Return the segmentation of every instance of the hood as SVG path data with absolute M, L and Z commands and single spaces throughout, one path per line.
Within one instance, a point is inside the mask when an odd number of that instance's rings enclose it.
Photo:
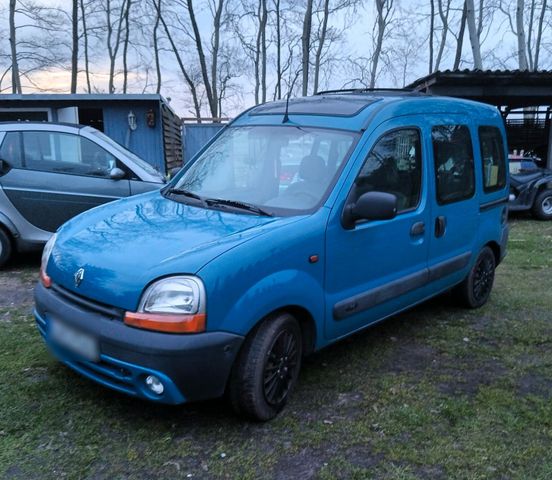
M 91 210 L 72 219 L 60 229 L 47 269 L 48 273 L 54 282 L 78 294 L 106 304 L 129 310 L 135 310 L 144 287 L 153 280 L 163 276 L 177 274 L 194 274 L 206 264 L 229 249 L 261 233 L 264 225 L 276 222 L 288 222 L 291 218 L 275 218 L 200 208 L 176 202 L 165 198 L 157 191 L 111 203 Z M 74 275 L 79 268 L 84 268 L 84 278 L 78 287 L 75 282 Z

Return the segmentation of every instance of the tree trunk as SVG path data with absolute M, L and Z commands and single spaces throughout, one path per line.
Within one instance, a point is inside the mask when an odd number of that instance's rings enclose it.
M 372 58 L 372 64 L 369 87 L 374 89 L 375 84 L 379 59 L 381 53 L 386 26 L 386 15 L 384 15 L 384 8 L 386 5 L 387 0 L 376 0 L 377 16 L 377 31 L 378 29 L 376 44 L 374 52 Z M 392 8 L 389 4 L 388 9 Z
M 277 73 L 275 93 L 275 99 L 282 99 L 282 78 L 281 53 L 281 39 L 280 6 L 280 0 L 275 0 L 276 31 L 276 63 Z
M 542 38 L 543 24 L 547 6 L 547 0 L 543 0 L 542 8 L 539 20 L 536 43 L 535 44 L 535 51 L 534 62 L 533 66 L 535 71 L 539 70 L 538 69 L 539 63 L 539 57 Z
M 224 4 L 224 0 L 218 0 L 218 4 L 215 13 L 213 25 L 214 30 L 213 35 L 212 50 L 211 54 L 212 58 L 211 62 L 211 82 L 213 99 L 214 111 L 212 111 L 213 118 L 218 118 L 219 114 L 218 85 L 218 58 L 220 46 L 220 37 L 221 21 Z
M 477 28 L 475 18 L 474 0 L 466 0 L 466 15 L 469 34 L 470 41 L 473 57 L 474 65 L 474 69 L 483 69 L 482 63 L 480 47 L 480 42 Z
M 86 20 L 86 15 L 85 11 L 84 0 L 80 0 L 80 4 L 82 15 L 83 32 L 84 50 L 85 70 L 85 74 L 87 85 L 87 92 L 91 94 L 91 87 L 89 67 L 89 59 L 88 36 L 88 32 Z
M 523 16 L 524 12 L 524 0 L 517 0 L 516 15 L 517 42 L 518 46 L 518 50 L 519 70 L 528 70 L 528 65 L 526 51 L 525 52 L 526 44 L 525 33 Z
M 527 48 L 526 46 L 528 64 L 529 70 L 533 70 L 534 61 L 533 54 L 532 38 L 533 26 L 536 3 L 535 0 L 531 0 L 530 16 L 528 24 L 527 39 Z
M 77 89 L 78 65 L 78 48 L 79 44 L 78 25 L 78 11 L 79 9 L 78 0 L 72 0 L 72 41 L 71 64 L 71 80 L 70 93 L 76 93 Z
M 10 0 L 9 7 L 9 20 L 10 38 L 9 38 L 11 54 L 12 85 L 12 93 L 22 94 L 22 90 L 20 80 L 19 69 L 18 64 L 16 34 L 15 18 L 16 0 Z
M 191 92 L 197 119 L 199 120 L 201 117 L 201 109 L 198 96 L 196 87 L 187 71 L 185 66 L 180 55 L 177 47 L 173 39 L 161 13 L 161 0 L 159 0 L 159 3 L 154 2 L 159 20 L 163 26 L 163 27 L 176 58 L 180 68 L 185 80 L 189 87 Z
M 160 16 L 161 0 L 156 4 L 157 0 L 153 0 L 157 11 L 156 18 L 153 30 L 153 37 L 154 55 L 157 81 L 156 92 L 158 94 L 160 93 L 162 78 L 159 55 L 158 37 L 157 34 L 160 21 Z
M 463 42 L 465 31 L 466 22 L 467 14 L 467 5 L 465 0 L 463 7 L 462 15 L 460 24 L 460 28 L 457 41 L 457 45 L 454 63 L 453 70 L 458 70 L 460 65 L 462 54 Z
M 308 94 L 309 70 L 310 56 L 310 47 L 312 23 L 312 14 L 313 0 L 307 0 L 307 4 L 303 22 L 302 41 L 302 95 L 305 96 Z
M 262 15 L 260 24 L 261 32 L 261 95 L 262 103 L 266 103 L 267 89 L 267 56 L 266 33 L 266 28 L 268 17 L 267 0 L 261 0 L 262 10 L 261 8 Z
M 448 20 L 450 9 L 450 0 L 438 0 L 438 5 L 439 15 L 441 20 L 442 26 L 442 30 L 441 39 L 437 56 L 435 63 L 434 70 L 438 72 L 447 38 L 448 31 L 449 29 L 448 24 Z M 446 1 L 446 9 L 447 10 L 443 11 L 443 1 Z
M 217 118 L 217 102 L 212 90 L 205 57 L 202 41 L 199 29 L 196 19 L 192 0 L 188 0 L 187 3 L 188 12 L 194 33 L 194 39 L 196 44 L 196 48 L 199 59 L 204 86 L 206 92 L 212 118 Z
M 113 33 L 113 29 L 111 23 L 111 4 L 110 0 L 107 0 L 107 28 L 108 32 L 107 39 L 108 53 L 110 61 L 109 82 L 108 90 L 110 94 L 115 92 L 114 84 L 115 64 L 118 51 L 120 44 L 120 40 L 123 20 L 124 16 L 123 13 L 125 10 L 127 0 L 123 0 L 119 14 L 116 33 L 115 43 L 113 46 L 111 43 Z
M 429 44 L 429 67 L 428 71 L 430 75 L 433 71 L 433 52 L 434 48 L 433 44 L 434 32 L 434 25 L 435 11 L 434 0 L 430 0 L 430 21 Z M 438 0 L 439 2 L 442 0 Z
M 127 0 L 126 8 L 124 14 L 125 31 L 125 35 L 123 47 L 123 93 L 127 93 L 128 77 L 127 55 L 128 51 L 129 37 L 129 16 L 132 0 Z
M 329 13 L 329 0 L 324 0 L 324 10 L 323 15 L 322 30 L 320 35 L 319 44 L 318 44 L 315 58 L 314 73 L 314 80 L 313 93 L 318 93 L 319 81 L 320 67 L 322 54 L 327 32 L 327 28 Z

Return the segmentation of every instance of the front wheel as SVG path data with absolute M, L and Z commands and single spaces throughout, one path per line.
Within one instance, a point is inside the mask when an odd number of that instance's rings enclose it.
M 548 189 L 541 192 L 536 196 L 532 211 L 533 215 L 537 218 L 541 220 L 552 220 L 552 189 Z
M 12 245 L 11 240 L 9 236 L 1 226 L 0 229 L 0 268 L 5 265 L 11 256 L 12 252 Z
M 283 313 L 266 318 L 248 337 L 233 368 L 229 386 L 229 397 L 235 412 L 258 421 L 266 421 L 272 419 L 284 408 L 295 385 L 300 370 L 302 353 L 302 343 L 300 327 L 294 317 L 287 313 Z
M 466 306 L 470 308 L 478 308 L 486 303 L 490 295 L 494 281 L 496 262 L 494 253 L 490 247 L 485 246 L 480 252 L 474 264 L 468 275 L 461 284 L 457 287 L 457 291 L 461 299 Z

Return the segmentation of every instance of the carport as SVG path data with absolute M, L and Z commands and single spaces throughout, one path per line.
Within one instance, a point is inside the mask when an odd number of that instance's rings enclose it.
M 413 82 L 408 88 L 427 93 L 470 99 L 494 105 L 500 109 L 505 120 L 510 151 L 531 151 L 546 162 L 548 168 L 552 168 L 552 131 L 551 127 L 552 105 L 552 71 L 539 71 L 535 72 L 518 70 L 498 71 L 469 70 L 455 71 L 446 70 L 432 73 Z

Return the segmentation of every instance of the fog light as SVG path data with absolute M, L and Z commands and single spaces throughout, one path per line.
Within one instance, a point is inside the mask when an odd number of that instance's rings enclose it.
M 164 387 L 162 383 L 159 379 L 159 378 L 153 375 L 148 375 L 145 380 L 145 383 L 149 390 L 158 395 L 161 395 L 164 391 Z

